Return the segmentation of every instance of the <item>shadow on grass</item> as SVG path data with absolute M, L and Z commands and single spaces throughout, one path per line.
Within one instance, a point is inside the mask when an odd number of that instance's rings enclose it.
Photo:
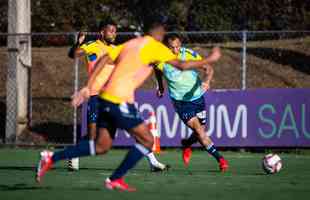
M 0 184 L 0 191 L 11 191 L 28 190 L 57 190 L 60 188 L 58 187 L 54 187 L 38 185 L 37 186 L 29 185 L 22 183 L 18 183 L 20 184 L 6 185 Z M 87 187 L 74 187 L 70 188 L 66 188 L 69 190 L 76 191 L 74 190 L 81 191 L 98 191 L 102 190 L 102 188 L 92 187 L 93 188 Z M 63 189 L 62 187 L 61 189 Z
M 20 167 L 16 166 L 0 166 L 0 170 L 6 170 L 21 171 L 34 171 L 35 169 L 35 167 L 21 166 Z
M 0 187 L 0 191 L 10 191 L 27 190 L 50 190 L 51 188 L 52 187 L 43 186 L 45 187 L 41 186 L 30 186 L 26 184 L 21 183 L 19 184 L 9 185 L 5 185 L 1 184 Z

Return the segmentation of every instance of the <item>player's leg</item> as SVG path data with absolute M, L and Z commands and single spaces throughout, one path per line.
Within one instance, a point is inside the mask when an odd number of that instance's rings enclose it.
M 150 153 L 146 155 L 146 157 L 148 161 L 152 172 L 161 172 L 167 170 L 171 169 L 170 168 L 170 165 L 166 165 L 158 161 L 153 152 L 150 152 Z
M 112 147 L 114 135 L 115 135 L 116 129 L 112 128 L 98 128 L 98 135 L 96 139 L 95 150 L 96 154 L 98 155 L 102 154 L 106 154 Z
M 191 155 L 191 150 L 190 146 L 198 141 L 202 146 L 204 146 L 208 153 L 210 153 L 220 164 L 220 169 L 223 171 L 227 169 L 228 165 L 227 161 L 223 157 L 218 151 L 215 147 L 212 141 L 209 136 L 205 133 L 206 115 L 205 106 L 205 102 L 203 97 L 198 99 L 190 102 L 174 102 L 174 105 L 178 114 L 184 123 L 193 130 L 191 137 L 182 141 L 183 149 L 183 160 L 186 166 L 188 165 Z
M 97 127 L 98 109 L 98 97 L 99 96 L 95 95 L 89 98 L 87 105 L 87 137 L 90 141 L 91 140 L 95 141 L 97 133 Z M 73 158 L 68 160 L 68 170 L 73 171 L 77 170 L 78 169 L 75 165 L 74 167 L 74 163 L 79 162 L 78 158 Z M 82 134 L 78 139 L 78 144 L 82 139 Z
M 181 141 L 182 147 L 186 148 L 189 147 L 190 147 L 194 144 L 198 142 L 197 134 L 194 134 L 192 133 L 189 138 L 182 139 Z
M 61 151 L 56 152 L 54 153 L 49 151 L 45 151 L 41 152 L 41 158 L 38 164 L 36 176 L 36 180 L 39 182 L 40 181 L 42 176 L 44 176 L 45 172 L 49 170 L 52 166 L 55 163 L 61 160 L 71 159 L 74 158 L 87 156 L 106 153 L 109 148 L 110 150 L 112 143 L 112 137 L 107 137 L 110 135 L 109 131 L 114 130 L 115 133 L 115 129 L 111 129 L 111 130 L 106 129 L 107 126 L 104 118 L 100 120 L 104 122 L 100 123 L 99 118 L 98 120 L 98 124 L 101 125 L 104 123 L 102 127 L 98 126 L 100 127 L 99 136 L 99 140 L 97 140 L 96 145 L 94 140 L 92 139 L 83 140 L 76 145 L 74 146 L 68 147 Z M 99 102 L 98 105 L 98 113 L 103 112 L 102 108 L 100 111 Z M 102 143 L 102 141 L 106 142 L 107 143 Z M 96 147 L 97 145 L 97 149 L 96 151 Z
M 88 132 L 88 136 L 90 140 L 95 140 L 96 138 L 97 133 L 97 129 L 98 111 L 98 97 L 96 94 L 95 96 L 91 96 L 88 102 L 87 111 L 87 116 Z
M 114 180 L 122 177 L 126 174 L 128 170 L 135 166 L 136 163 L 143 157 L 150 153 L 152 148 L 153 142 L 153 138 L 149 131 L 147 127 L 144 123 L 142 123 L 137 126 L 129 130 L 129 133 L 135 138 L 136 142 L 134 146 L 130 149 L 124 160 L 119 167 L 112 175 L 109 179 Z
M 89 140 L 85 140 L 81 141 L 78 145 L 66 148 L 62 151 L 56 152 L 53 154 L 52 159 L 53 163 L 55 163 L 61 160 L 63 160 L 78 157 L 92 156 L 100 154 L 104 154 L 108 152 L 112 145 L 112 139 L 110 135 L 109 130 L 105 128 L 100 128 L 98 134 L 98 138 L 95 143 L 95 141 L 91 139 Z
M 191 144 L 192 145 L 199 141 L 198 140 L 196 134 L 194 134 L 192 133 L 189 138 L 186 138 L 181 140 L 182 150 L 182 157 L 184 165 L 187 166 L 189 165 L 192 154 Z
M 176 112 L 179 116 L 182 121 L 186 124 L 186 123 L 188 120 L 196 115 L 196 111 L 193 108 L 193 106 L 191 102 L 181 101 L 171 99 L 174 106 L 174 108 Z M 182 148 L 182 156 L 183 162 L 185 166 L 188 166 L 192 155 L 192 152 L 191 145 L 199 141 L 198 140 L 195 134 L 191 134 L 189 138 L 185 138 L 181 140 Z
M 116 124 L 118 128 L 125 129 L 135 138 L 136 142 L 129 150 L 127 154 L 124 159 L 119 166 L 113 173 L 105 182 L 106 188 L 111 189 L 119 189 L 128 191 L 135 190 L 125 183 L 123 178 L 129 170 L 133 168 L 143 157 L 148 155 L 151 151 L 153 144 L 153 137 L 148 128 L 141 118 L 139 113 L 137 109 L 134 104 L 125 103 L 119 104 L 115 104 L 105 100 L 102 100 L 103 104 L 105 104 L 106 110 L 105 108 L 106 114 L 105 116 L 112 124 Z
M 228 163 L 224 158 L 219 152 L 212 141 L 210 137 L 206 134 L 205 129 L 206 131 L 205 123 L 206 125 L 206 111 L 203 109 L 205 108 L 204 99 L 201 99 L 196 102 L 198 104 L 193 104 L 193 110 L 195 106 L 196 108 L 196 115 L 188 120 L 185 124 L 192 129 L 195 136 L 201 145 L 204 146 L 208 153 L 214 157 L 217 161 L 219 164 L 220 170 L 223 171 L 227 170 L 228 166 Z
M 65 160 L 75 158 L 87 156 L 93 156 L 99 154 L 104 154 L 108 152 L 112 145 L 112 137 L 111 137 L 108 129 L 102 128 L 100 129 L 99 130 L 99 134 L 96 143 L 92 140 L 84 140 L 75 146 L 68 147 L 61 151 L 55 152 L 56 153 L 49 151 L 42 151 L 41 154 L 41 158 L 38 165 L 36 175 L 36 182 L 40 182 L 45 173 L 52 167 L 52 165 L 61 160 Z
M 144 123 L 141 123 L 135 127 L 127 131 L 135 138 L 136 142 L 131 148 L 128 152 L 124 159 L 119 166 L 113 173 L 105 182 L 106 188 L 111 189 L 119 189 L 129 191 L 135 191 L 136 189 L 127 185 L 124 181 L 124 176 L 127 174 L 128 170 L 132 169 L 143 157 L 148 155 L 151 151 L 153 144 L 153 137 Z

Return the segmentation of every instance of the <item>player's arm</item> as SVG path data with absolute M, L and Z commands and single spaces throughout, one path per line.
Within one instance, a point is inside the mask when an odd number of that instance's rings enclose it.
M 93 72 L 88 81 L 87 87 L 92 91 L 96 91 L 98 92 L 107 81 L 111 74 L 113 70 L 114 66 L 114 60 L 116 59 L 120 52 L 123 47 L 123 45 L 119 45 L 111 49 L 107 49 L 103 50 L 103 54 L 99 59 L 96 64 L 94 72 Z
M 85 54 L 84 50 L 79 47 L 84 43 L 85 39 L 85 37 L 86 37 L 84 33 L 80 32 L 79 31 L 78 38 L 78 39 L 76 43 L 69 49 L 68 56 L 69 57 L 73 59 L 77 57 L 80 57 L 85 55 Z
M 90 89 L 92 91 L 96 90 L 98 92 L 108 79 L 112 71 L 112 69 L 114 66 L 113 60 L 112 60 L 108 54 L 106 54 L 100 58 L 96 64 L 95 70 L 90 77 L 87 83 L 87 85 L 86 87 Z
M 196 68 L 206 68 L 207 65 L 210 64 L 217 62 L 221 56 L 221 53 L 220 48 L 216 47 L 214 49 L 213 47 L 211 54 L 207 57 L 203 59 L 199 60 L 183 61 L 176 59 L 165 62 L 169 64 L 170 64 L 182 70 L 184 70 Z
M 208 90 L 210 88 L 210 84 L 213 78 L 214 70 L 212 66 L 210 65 L 206 65 L 205 75 L 206 73 L 206 75 L 202 84 L 202 86 L 204 90 Z
M 157 92 L 158 93 L 156 93 L 159 98 L 161 98 L 163 96 L 165 88 L 164 89 L 163 76 L 162 70 L 161 72 L 157 67 L 154 67 L 154 70 L 157 83 L 157 89 L 156 87 Z
M 82 89 L 72 96 L 72 100 L 71 102 L 72 106 L 77 107 L 81 105 L 84 102 L 90 97 L 90 91 L 94 91 L 95 90 L 99 91 L 101 87 L 105 84 L 113 70 L 114 64 L 108 53 L 100 58 L 96 64 L 97 66 L 95 70 L 91 75 L 88 81 L 86 86 L 82 88 Z

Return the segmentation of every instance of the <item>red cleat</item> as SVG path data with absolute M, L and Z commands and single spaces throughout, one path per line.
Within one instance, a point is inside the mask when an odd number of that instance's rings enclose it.
M 53 152 L 45 150 L 40 153 L 40 157 L 41 157 L 37 167 L 35 180 L 40 183 L 42 178 L 48 170 L 52 167 L 53 163 L 52 158 Z
M 126 183 L 125 182 L 123 178 L 121 178 L 114 180 L 113 181 L 108 178 L 105 181 L 105 187 L 110 190 L 114 190 L 117 189 L 121 191 L 135 192 L 136 190 L 136 188 L 130 186 Z
M 221 172 L 223 172 L 227 171 L 229 167 L 228 162 L 228 161 L 223 158 L 220 158 L 219 163 L 219 167 Z
M 188 166 L 192 155 L 192 151 L 191 147 L 185 147 L 187 148 L 183 148 L 182 156 L 184 165 L 187 167 Z

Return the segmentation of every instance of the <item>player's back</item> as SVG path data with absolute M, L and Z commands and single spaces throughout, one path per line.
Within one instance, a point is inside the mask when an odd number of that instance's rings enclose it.
M 144 36 L 130 40 L 124 44 L 122 49 L 117 58 L 115 62 L 115 67 L 113 72 L 108 82 L 105 87 L 102 95 L 100 95 L 104 97 L 109 96 L 118 97 L 119 101 L 123 101 L 133 103 L 134 101 L 134 93 L 137 88 L 140 87 L 152 72 L 152 68 L 148 66 L 149 63 L 144 59 L 145 55 L 146 57 L 144 49 L 154 39 L 148 36 Z

